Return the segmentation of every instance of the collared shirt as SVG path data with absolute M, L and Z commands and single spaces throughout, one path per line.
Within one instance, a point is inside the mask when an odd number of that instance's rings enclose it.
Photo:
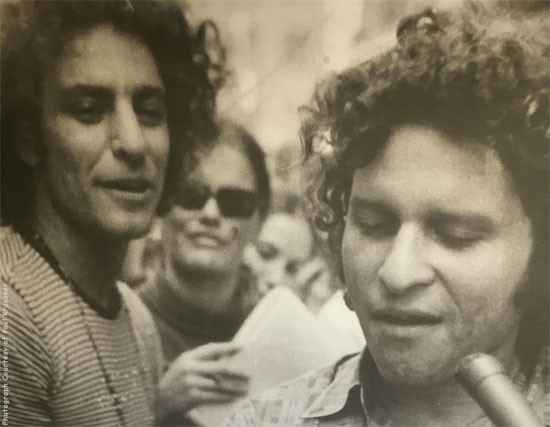
M 366 350 L 363 354 L 348 355 L 331 366 L 307 374 L 257 397 L 246 401 L 228 421 L 227 426 L 241 427 L 264 426 L 294 426 L 298 427 L 321 426 L 366 426 L 385 427 L 394 425 L 380 408 L 376 408 L 376 421 L 371 416 L 374 402 L 366 402 L 365 396 L 370 396 L 369 392 L 363 390 L 359 379 L 369 374 L 360 370 L 368 370 L 372 360 Z M 530 377 L 520 373 L 514 381 L 545 425 L 550 425 L 550 393 L 549 374 L 550 348 L 544 348 Z M 483 426 L 488 424 L 488 420 L 484 418 L 470 426 Z

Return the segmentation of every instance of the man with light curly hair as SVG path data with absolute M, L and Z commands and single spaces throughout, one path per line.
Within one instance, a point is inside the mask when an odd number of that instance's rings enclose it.
M 469 354 L 485 353 L 498 360 L 523 397 L 532 423 L 550 424 L 548 331 L 549 111 L 549 79 L 548 2 L 530 2 L 525 10 L 518 10 L 513 2 L 504 15 L 475 2 L 451 13 L 439 13 L 429 10 L 403 20 L 398 27 L 396 46 L 377 57 L 346 70 L 319 85 L 301 128 L 309 161 L 321 161 L 324 173 L 318 187 L 316 223 L 330 234 L 330 245 L 340 260 L 349 303 L 357 314 L 368 345 L 361 354 L 351 355 L 322 370 L 308 374 L 243 404 L 227 424 L 233 426 L 412 426 L 483 426 L 496 424 L 495 412 L 485 411 L 454 378 L 458 367 Z

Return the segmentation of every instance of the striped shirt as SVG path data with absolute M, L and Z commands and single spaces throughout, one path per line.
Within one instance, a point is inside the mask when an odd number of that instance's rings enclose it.
M 67 284 L 45 259 L 24 240 L 22 236 L 10 227 L 3 227 L 0 236 L 0 276 L 2 280 L 1 334 L 0 349 L 3 353 L 3 373 L 7 375 L 8 394 L 3 387 L 4 409 L 2 413 L 9 425 L 68 425 L 73 426 L 96 425 L 106 426 L 123 425 L 151 425 L 153 421 L 152 407 L 155 387 L 163 363 L 160 351 L 160 342 L 150 314 L 137 296 L 125 284 L 119 283 L 118 288 L 121 298 L 121 308 L 111 317 L 99 314 L 71 287 Z M 4 375 L 0 385 L 7 382 Z
M 227 427 L 272 427 L 276 426 L 313 427 L 354 426 L 395 427 L 383 409 L 376 404 L 375 399 L 368 399 L 364 396 L 374 396 L 374 390 L 364 393 L 359 377 L 368 378 L 370 372 L 359 372 L 376 369 L 368 351 L 363 351 L 364 358 L 359 354 L 344 357 L 335 364 L 319 370 L 311 372 L 245 402 L 233 415 L 226 424 Z M 545 425 L 550 425 L 550 385 L 549 376 L 550 348 L 544 347 L 539 356 L 538 362 L 529 376 L 521 373 L 514 377 L 514 382 L 521 391 Z M 493 425 L 484 417 L 469 426 L 477 427 Z M 371 413 L 373 409 L 377 416 L 375 421 Z

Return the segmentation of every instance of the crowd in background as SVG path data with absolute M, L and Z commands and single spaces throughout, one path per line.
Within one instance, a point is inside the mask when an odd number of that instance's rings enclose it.
M 327 341 L 336 348 L 341 347 L 342 353 L 360 350 L 365 343 L 355 316 L 343 303 L 343 285 L 338 276 L 334 259 L 329 252 L 325 235 L 314 227 L 311 221 L 310 208 L 303 176 L 299 168 L 300 151 L 285 148 L 271 161 L 270 180 L 274 184 L 270 207 L 258 233 L 244 247 L 239 262 L 250 277 L 260 295 L 264 295 L 270 290 L 278 286 L 289 287 L 327 330 Z M 158 217 L 148 235 L 140 239 L 130 242 L 123 272 L 122 280 L 137 288 L 153 282 L 163 267 L 163 259 L 167 258 L 163 251 L 168 246 L 162 241 L 179 232 L 174 229 L 169 233 L 162 233 L 166 218 Z M 234 165 L 227 163 L 224 156 L 224 164 L 219 166 L 230 171 L 234 169 Z M 182 251 L 193 251 L 191 247 L 182 247 Z

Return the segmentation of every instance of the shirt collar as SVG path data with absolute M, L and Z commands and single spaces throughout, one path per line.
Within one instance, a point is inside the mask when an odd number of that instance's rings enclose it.
M 373 390 L 368 388 L 376 368 L 369 351 L 366 347 L 362 353 L 348 356 L 340 360 L 336 365 L 331 382 L 325 389 L 306 409 L 302 414 L 301 418 L 318 418 L 333 415 L 343 410 L 349 400 L 354 397 L 359 398 L 366 416 L 373 408 L 374 401 L 372 399 Z M 550 347 L 543 347 L 529 381 L 524 375 L 520 380 L 516 378 L 514 382 L 520 387 L 540 418 L 544 421 L 545 425 L 550 425 L 550 412 L 548 408 L 550 389 L 548 372 L 550 364 Z M 381 422 L 385 425 L 392 425 L 388 418 Z M 361 380 L 368 387 L 365 391 L 361 386 Z M 385 410 L 380 413 L 385 416 Z
M 360 393 L 360 367 L 362 356 L 361 354 L 355 354 L 340 360 L 336 365 L 333 379 L 328 386 L 307 408 L 301 415 L 302 418 L 315 418 L 322 417 L 334 414 L 342 410 L 346 404 L 350 395 L 356 393 Z

